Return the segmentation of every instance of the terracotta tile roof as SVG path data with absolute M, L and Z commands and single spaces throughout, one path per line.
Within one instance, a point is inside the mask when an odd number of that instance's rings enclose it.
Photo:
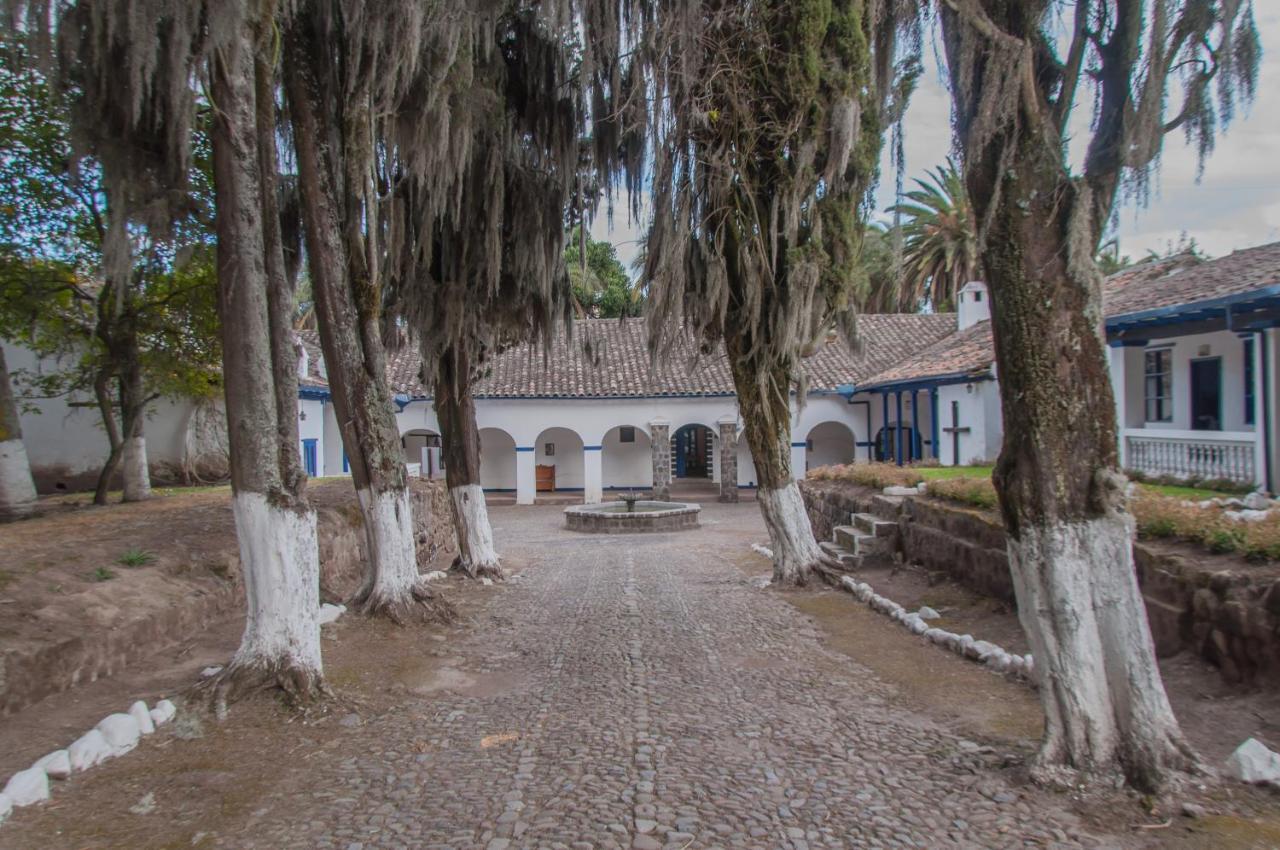
M 1109 277 L 1104 286 L 1105 314 L 1110 317 L 1246 294 L 1252 291 L 1280 284 L 1280 241 L 1234 252 L 1226 256 L 1211 260 L 1198 260 L 1185 254 L 1166 259 L 1142 264 Z
M 989 376 L 994 358 L 991 322 L 982 320 L 961 331 L 954 333 L 860 383 L 858 387 L 868 389 L 883 385 L 955 375 L 968 375 L 976 378 Z
M 1110 318 L 1149 310 L 1195 303 L 1234 295 L 1242 295 L 1271 286 L 1280 285 L 1280 246 L 1280 242 L 1239 251 L 1215 260 L 1200 260 L 1186 253 L 1142 263 L 1106 278 L 1103 291 L 1105 315 Z M 989 375 L 994 353 L 990 323 L 982 322 L 946 338 L 889 367 L 858 385 L 865 388 L 958 374 Z
M 735 389 L 722 346 L 717 346 L 709 353 L 699 355 L 691 337 L 683 336 L 651 372 L 644 320 L 588 319 L 575 321 L 572 342 L 561 330 L 547 353 L 540 345 L 517 346 L 491 359 L 475 387 L 476 398 L 531 397 L 580 398 L 615 398 L 661 396 L 732 395 Z M 955 331 L 956 314 L 868 314 L 858 318 L 859 352 L 853 352 L 842 340 L 832 338 L 804 362 L 812 391 L 831 392 L 843 385 L 858 383 Z M 420 365 L 416 349 L 410 344 L 388 355 L 388 383 L 393 394 L 421 398 L 432 394 L 420 379 Z M 299 332 L 308 348 L 318 379 L 318 340 L 315 332 L 305 331 Z
M 323 362 L 323 357 L 319 341 L 318 334 L 314 331 L 297 331 L 298 338 L 306 351 L 308 359 L 307 374 L 299 377 L 299 383 L 301 387 L 320 389 L 327 389 L 328 385 L 326 378 L 321 374 L 321 366 Z

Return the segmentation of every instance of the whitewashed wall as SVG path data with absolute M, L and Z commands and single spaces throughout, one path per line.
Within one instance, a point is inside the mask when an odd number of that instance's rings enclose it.
M 651 445 L 647 430 L 635 425 L 635 441 L 631 443 L 622 443 L 619 436 L 620 430 L 616 428 L 609 431 L 605 436 L 602 443 L 603 484 L 604 488 L 641 489 L 651 487 L 653 482 Z
M 1220 331 L 1211 333 L 1179 337 L 1151 342 L 1146 348 L 1136 347 L 1123 349 L 1125 396 L 1124 426 L 1128 428 L 1145 428 L 1155 430 L 1188 430 L 1192 429 L 1190 379 L 1192 360 L 1208 357 L 1221 358 L 1222 380 L 1222 431 L 1251 431 L 1254 427 L 1244 423 L 1244 341 L 1232 331 Z M 1173 417 L 1169 422 L 1145 422 L 1145 350 L 1170 347 L 1172 354 L 1172 369 Z
M 73 488 L 90 485 L 109 454 L 109 444 L 91 393 L 78 393 L 69 397 L 34 398 L 23 392 L 18 373 L 46 374 L 60 370 L 57 360 L 37 358 L 30 350 L 20 346 L 5 344 L 6 359 L 21 409 L 21 426 L 30 463 L 42 490 L 55 489 L 58 484 Z M 197 406 L 187 400 L 174 401 L 162 398 L 149 405 L 144 428 L 149 463 L 154 470 L 180 468 L 185 456 L 187 444 L 187 427 Z
M 998 388 L 995 381 L 980 381 L 975 383 L 947 385 L 939 388 L 939 421 L 940 463 L 945 466 L 956 465 L 953 436 L 941 429 L 952 425 L 951 402 L 958 401 L 959 425 L 970 429 L 968 433 L 961 434 L 959 440 L 959 465 L 980 464 L 994 459 L 999 451 L 1002 434 Z
M 299 410 L 298 430 L 300 443 L 308 439 L 315 439 L 317 443 L 317 475 L 336 474 L 326 459 L 326 418 L 332 415 L 330 411 L 332 406 L 319 399 L 300 399 L 298 404 Z M 341 472 L 341 458 L 340 453 L 337 460 L 337 473 Z M 305 469 L 305 455 L 301 456 Z M 300 444 L 299 451 L 303 451 Z

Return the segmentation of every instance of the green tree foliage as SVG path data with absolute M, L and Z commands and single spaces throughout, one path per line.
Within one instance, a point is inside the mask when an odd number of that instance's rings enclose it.
M 127 232 L 133 260 L 127 273 L 120 277 L 106 275 L 103 247 L 112 225 L 98 163 L 73 155 L 67 100 L 11 49 L 0 55 L 0 190 L 5 200 L 0 206 L 0 338 L 26 346 L 42 357 L 57 358 L 60 370 L 15 376 L 28 395 L 51 396 L 94 392 L 113 451 L 107 467 L 114 467 L 123 421 L 145 415 L 145 405 L 159 396 L 208 397 L 219 384 L 215 276 L 207 200 L 210 188 L 207 168 L 197 168 L 193 180 L 198 190 L 188 213 L 168 233 L 155 234 L 140 228 Z M 201 133 L 196 146 L 198 163 L 208 163 L 207 145 Z
M 915 182 L 917 186 L 889 211 L 902 215 L 903 258 L 899 280 L 898 309 L 912 313 L 924 303 L 938 311 L 954 310 L 957 293 L 964 284 L 981 276 L 976 227 L 973 214 L 961 176 L 951 159 Z
M 643 290 L 633 283 L 619 260 L 612 244 L 586 236 L 586 261 L 582 261 L 582 235 L 580 227 L 575 227 L 566 240 L 564 259 L 570 277 L 575 315 L 580 318 L 613 318 L 638 316 L 643 308 Z
M 865 231 L 859 259 L 859 281 L 857 287 L 858 311 L 868 313 L 915 312 L 919 306 L 919 299 L 904 308 L 899 297 L 899 281 L 896 272 L 895 231 L 890 227 L 874 226 Z

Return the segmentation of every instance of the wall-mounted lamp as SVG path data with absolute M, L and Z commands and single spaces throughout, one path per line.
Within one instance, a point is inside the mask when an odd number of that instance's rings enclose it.
M 300 421 L 305 421 L 307 417 L 305 411 L 300 411 L 299 416 Z

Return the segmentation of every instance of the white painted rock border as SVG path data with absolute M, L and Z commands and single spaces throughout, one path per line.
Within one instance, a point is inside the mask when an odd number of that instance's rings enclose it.
M 170 722 L 177 713 L 176 705 L 168 699 L 162 699 L 149 709 L 144 701 L 136 701 L 124 712 L 109 715 L 65 749 L 56 750 L 38 759 L 31 767 L 13 774 L 0 793 L 0 823 L 4 822 L 13 809 L 45 801 L 50 797 L 50 779 L 65 780 L 106 760 L 128 753 L 136 747 L 141 737 L 154 733 L 155 729 Z
M 841 580 L 842 586 L 862 603 L 894 620 L 913 633 L 922 636 L 928 641 L 970 660 L 983 664 L 995 673 L 1010 675 L 1035 684 L 1033 659 L 1031 655 L 1020 656 L 1009 653 L 995 644 L 975 639 L 970 635 L 959 635 L 929 626 L 925 619 L 937 618 L 937 612 L 924 607 L 918 612 L 908 612 L 898 603 L 877 594 L 869 584 L 857 581 L 853 576 L 844 576 Z

